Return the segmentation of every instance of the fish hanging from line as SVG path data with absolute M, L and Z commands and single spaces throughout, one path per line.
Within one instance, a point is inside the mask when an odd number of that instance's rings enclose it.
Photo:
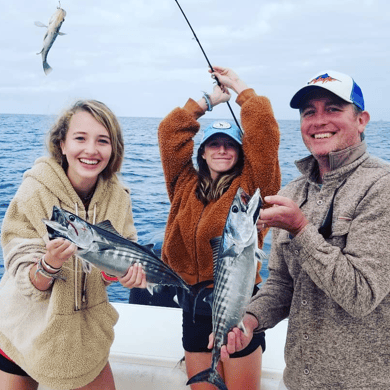
M 153 289 L 159 285 L 164 285 L 178 287 L 182 288 L 195 298 L 199 291 L 213 282 L 212 280 L 201 282 L 193 286 L 189 285 L 156 255 L 151 249 L 152 245 L 148 246 L 143 246 L 127 239 L 122 236 L 115 230 L 110 221 L 107 220 L 95 225 L 90 224 L 76 215 L 55 206 L 54 205 L 51 220 L 43 219 L 43 221 L 46 225 L 50 239 L 61 237 L 73 242 L 78 247 L 77 256 L 110 275 L 121 277 L 125 275 L 129 267 L 136 263 L 140 263 L 145 271 L 148 291 L 153 295 Z
M 60 1 L 57 9 L 51 17 L 49 21 L 49 25 L 47 26 L 40 22 L 36 21 L 35 25 L 39 27 L 46 27 L 47 29 L 46 33 L 43 40 L 43 47 L 41 51 L 37 55 L 41 54 L 42 56 L 43 68 L 46 75 L 47 75 L 53 70 L 48 63 L 47 60 L 48 53 L 52 46 L 58 35 L 67 35 L 59 31 L 65 19 L 66 14 L 65 10 L 61 8 Z
M 217 366 L 220 359 L 221 347 L 227 343 L 227 335 L 232 328 L 238 326 L 246 335 L 246 331 L 242 322 L 246 308 L 252 295 L 256 277 L 257 263 L 265 258 L 265 253 L 258 248 L 258 238 L 256 224 L 262 204 L 259 188 L 251 198 L 239 187 L 233 201 L 225 225 L 222 236 L 210 240 L 213 249 L 214 265 L 214 290 L 208 300 L 212 308 L 212 319 L 214 339 L 211 367 L 195 375 L 187 381 L 187 385 L 202 382 L 209 382 L 221 390 L 228 390 L 222 378 L 217 371 Z

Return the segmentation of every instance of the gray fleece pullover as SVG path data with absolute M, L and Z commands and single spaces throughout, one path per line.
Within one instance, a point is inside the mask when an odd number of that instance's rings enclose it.
M 285 351 L 286 367 L 284 373 L 284 382 L 289 390 L 318 389 L 390 390 L 390 165 L 367 154 L 365 142 L 331 156 L 333 169 L 324 176 L 322 185 L 317 184 L 318 167 L 314 157 L 310 156 L 295 163 L 303 175 L 280 190 L 280 195 L 290 198 L 298 204 L 310 223 L 301 233 L 292 238 L 286 230 L 273 229 L 273 240 L 269 264 L 270 276 L 246 310 L 257 317 L 259 323 L 258 332 L 272 327 L 285 318 L 289 317 L 289 323 Z M 326 225 L 322 234 L 318 233 L 322 225 Z

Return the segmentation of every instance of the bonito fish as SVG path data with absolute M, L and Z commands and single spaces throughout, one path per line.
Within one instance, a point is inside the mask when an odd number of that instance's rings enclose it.
M 75 215 L 53 205 L 53 212 L 50 220 L 44 219 L 42 220 L 46 224 L 50 239 L 54 239 L 58 237 L 64 238 L 72 242 L 78 247 L 77 256 L 107 273 L 107 274 L 120 277 L 124 276 L 130 266 L 136 263 L 141 263 L 146 274 L 147 288 L 153 294 L 153 288 L 158 285 L 166 285 L 170 286 L 181 287 L 195 297 L 200 289 L 212 283 L 212 281 L 208 281 L 202 282 L 196 285 L 190 286 L 167 265 L 159 259 L 149 247 L 143 246 L 124 238 L 115 230 L 110 221 L 105 221 L 96 225 L 92 225 Z
M 214 256 L 214 288 L 212 300 L 212 317 L 214 340 L 212 352 L 212 362 L 210 368 L 199 373 L 188 380 L 187 385 L 202 382 L 207 382 L 211 383 L 221 390 L 227 390 L 225 383 L 217 371 L 217 366 L 220 359 L 221 347 L 227 343 L 227 336 L 229 331 L 236 326 L 246 333 L 242 320 L 253 291 L 256 276 L 257 262 L 266 256 L 258 247 L 258 241 L 256 225 L 262 203 L 259 188 L 251 198 L 240 188 L 239 188 L 233 200 L 225 225 L 222 236 L 211 240 Z
M 54 14 L 50 18 L 48 26 L 40 22 L 35 22 L 35 25 L 39 27 L 46 27 L 47 29 L 43 42 L 43 46 L 42 51 L 36 54 L 42 54 L 43 68 L 46 75 L 50 73 L 53 70 L 47 62 L 48 53 L 58 35 L 67 35 L 59 31 L 63 22 L 65 21 L 66 11 L 60 7 L 60 4 Z

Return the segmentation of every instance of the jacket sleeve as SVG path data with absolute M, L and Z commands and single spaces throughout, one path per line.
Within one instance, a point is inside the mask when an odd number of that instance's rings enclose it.
M 189 180 L 196 173 L 192 161 L 193 151 L 194 145 L 193 138 L 199 130 L 200 126 L 197 120 L 200 116 L 204 114 L 200 106 L 194 100 L 189 99 L 184 107 L 175 109 L 163 119 L 159 126 L 158 133 L 160 154 L 166 182 L 169 199 L 172 202 L 176 187 L 179 181 Z
M 40 216 L 46 215 L 40 206 L 40 202 L 35 202 L 31 206 L 31 202 L 15 197 L 11 202 L 4 218 L 1 235 L 4 261 L 5 268 L 9 275 L 14 278 L 22 294 L 34 300 L 43 300 L 48 298 L 51 293 L 51 289 L 44 291 L 37 290 L 32 283 L 29 276 L 31 265 L 37 262 L 46 252 L 46 245 L 42 237 L 42 232 L 38 232 L 33 221 L 35 215 L 41 210 Z M 30 213 L 25 212 L 32 206 L 33 208 Z M 22 186 L 27 185 L 22 182 Z
M 315 284 L 352 316 L 357 317 L 364 317 L 376 309 L 381 302 L 390 292 L 390 204 L 388 196 L 390 185 L 390 175 L 385 175 L 371 186 L 357 206 L 353 217 L 349 220 L 341 221 L 343 225 L 338 234 L 346 234 L 346 243 L 344 248 L 333 245 L 322 237 L 315 226 L 309 224 L 306 229 L 291 241 L 299 252 L 298 260 Z
M 262 200 L 266 196 L 278 194 L 281 184 L 281 175 L 278 156 L 280 139 L 280 134 L 278 125 L 276 120 L 269 100 L 265 97 L 257 95 L 253 89 L 247 89 L 239 94 L 236 101 L 241 107 L 241 117 L 244 134 L 243 141 L 243 147 L 245 158 L 244 168 L 241 176 L 244 189 L 252 194 L 258 187 L 261 192 Z M 264 238 L 269 229 L 258 232 L 259 247 L 263 246 Z
M 237 98 L 237 102 L 241 107 L 241 114 L 242 126 L 244 131 L 243 146 L 245 157 L 245 161 L 243 177 L 251 180 L 252 191 L 260 187 L 262 197 L 275 194 L 279 191 L 281 182 L 281 177 L 278 156 L 280 137 L 279 128 L 276 120 L 269 100 L 265 97 L 256 95 L 253 89 L 247 89 L 240 94 Z

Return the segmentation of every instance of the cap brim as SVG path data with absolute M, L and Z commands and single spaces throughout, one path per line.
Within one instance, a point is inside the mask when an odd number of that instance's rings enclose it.
M 228 132 L 221 131 L 221 129 L 215 129 L 215 131 L 210 132 L 207 136 L 206 138 L 202 139 L 201 144 L 201 145 L 205 142 L 211 137 L 217 134 L 219 134 L 224 135 L 229 137 L 235 141 L 240 145 L 242 145 L 242 141 L 238 139 L 234 136 L 231 134 L 226 133 Z
M 303 99 L 307 94 L 315 89 L 324 89 L 323 87 L 316 85 L 307 85 L 299 90 L 292 98 L 290 102 L 290 107 L 294 109 L 299 109 L 301 105 L 301 103 Z

